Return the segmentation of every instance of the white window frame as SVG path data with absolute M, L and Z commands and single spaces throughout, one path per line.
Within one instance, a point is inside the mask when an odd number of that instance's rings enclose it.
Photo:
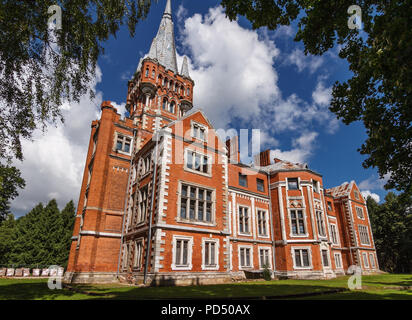
M 329 249 L 326 247 L 320 247 L 320 251 L 321 261 L 323 268 L 330 269 L 332 266 L 331 262 Z M 323 252 L 324 251 L 326 251 L 327 255 L 326 256 L 328 264 L 327 266 L 324 265 Z
M 253 269 L 253 264 L 254 266 L 253 259 L 253 246 L 249 245 L 239 245 L 238 248 L 238 264 L 239 270 L 248 270 Z M 249 266 L 241 266 L 241 249 L 249 249 L 250 255 L 250 260 L 249 258 L 250 264 Z
M 237 204 L 237 227 L 238 235 L 247 236 L 252 236 L 252 230 L 253 228 L 251 211 L 251 207 L 241 204 Z M 247 209 L 248 223 L 248 228 L 249 232 L 240 232 L 240 209 L 241 207 Z
M 213 238 L 202 238 L 202 267 L 201 265 L 202 270 L 219 270 L 219 251 L 220 243 L 219 239 Z M 206 252 L 206 242 L 213 243 L 215 243 L 215 260 L 216 264 L 214 265 L 207 265 L 205 260 L 206 256 L 205 254 Z
M 126 134 L 115 131 L 114 143 L 114 147 L 113 150 L 121 154 L 127 155 L 130 156 L 132 151 L 133 143 L 133 137 Z M 130 139 L 130 145 L 129 152 L 127 152 L 123 151 L 126 139 Z M 123 150 L 117 149 L 117 143 L 120 136 L 124 137 L 123 138 L 122 149 Z
M 338 230 L 337 223 L 330 223 L 330 235 L 331 241 L 333 246 L 340 246 L 340 241 L 339 234 Z M 333 235 L 332 228 L 334 228 L 336 237 L 336 244 L 333 240 Z
M 312 183 L 313 191 L 316 193 L 320 193 L 320 181 L 312 179 Z
M 311 247 L 307 246 L 292 246 L 291 249 L 291 253 L 293 264 L 293 268 L 297 270 L 308 270 L 313 269 L 312 254 L 312 252 Z M 295 250 L 307 250 L 308 252 L 308 254 L 309 266 L 304 266 L 300 267 L 296 265 L 295 256 Z M 301 258 L 303 263 L 302 255 L 301 253 Z
M 263 265 L 261 263 L 260 254 L 261 250 L 268 250 L 268 257 L 269 265 L 269 269 L 273 270 L 272 263 L 272 251 L 270 246 L 258 246 L 258 257 L 259 269 L 262 270 L 263 270 Z
M 269 235 L 269 214 L 268 210 L 257 207 L 255 208 L 256 212 L 256 235 L 260 238 L 267 238 L 271 237 Z M 265 217 L 264 221 L 266 229 L 266 235 L 260 234 L 259 231 L 259 211 L 264 212 L 264 217 Z
M 174 270 L 192 270 L 193 267 L 192 262 L 193 245 L 194 245 L 193 237 L 186 236 L 182 235 L 173 235 L 172 244 L 172 262 L 171 269 Z M 176 261 L 176 253 L 177 241 L 180 240 L 184 240 L 188 241 L 188 255 L 187 259 L 188 265 L 177 265 L 175 259 Z
M 286 178 L 286 188 L 287 192 L 289 190 L 297 190 L 301 191 L 301 185 L 300 181 L 301 182 L 299 177 L 288 177 L 290 178 Z M 289 184 L 288 180 L 290 179 L 297 179 L 297 189 L 289 189 Z
M 195 150 L 191 148 L 185 148 L 184 151 L 184 170 L 189 172 L 208 177 L 212 177 L 212 159 L 213 159 L 211 154 L 204 153 L 197 150 Z M 204 157 L 207 157 L 207 172 L 199 171 L 195 169 L 195 157 L 192 158 L 192 167 L 194 168 L 190 168 L 187 166 L 188 160 L 188 153 L 191 152 L 201 156 L 201 163 L 200 165 L 203 169 L 203 165 Z
M 371 246 L 370 245 L 371 243 L 369 235 L 369 230 L 368 226 L 362 225 L 358 225 L 358 232 L 361 245 Z M 368 241 L 367 243 L 366 243 L 362 241 L 366 239 L 362 236 L 362 235 L 366 236 Z M 363 229 L 365 230 L 361 231 L 361 228 Z
M 319 210 L 315 209 L 315 215 L 317 228 L 318 234 L 320 238 L 326 238 L 327 236 L 326 224 L 324 215 L 322 210 Z M 321 227 L 319 224 L 318 217 L 318 213 L 320 215 L 321 223 Z M 322 225 L 323 227 L 324 236 L 323 234 L 322 236 L 320 230 Z
M 299 238 L 308 237 L 309 235 L 308 231 L 307 224 L 306 210 L 303 208 L 288 208 L 289 221 L 290 229 L 290 237 L 295 238 Z M 293 234 L 291 212 L 292 210 L 296 211 L 296 216 L 298 210 L 301 210 L 303 214 L 303 218 L 304 228 L 305 233 L 301 234 Z M 296 227 L 298 227 L 297 230 L 299 230 L 299 226 Z
M 195 139 L 203 142 L 207 142 L 208 132 L 208 127 L 205 125 L 195 121 L 191 120 L 191 137 Z M 204 139 L 201 138 L 200 135 L 198 136 L 195 135 L 195 127 L 200 127 L 198 128 L 204 130 Z
M 355 206 L 355 209 L 357 217 L 362 220 L 365 220 L 365 213 L 363 207 L 357 206 Z M 358 209 L 360 209 L 362 213 L 362 218 L 360 215 L 359 217 Z
M 370 263 L 372 269 L 376 269 L 376 265 L 375 256 L 373 253 L 369 253 L 369 257 Z
M 368 254 L 364 252 L 362 252 L 363 264 L 365 269 L 369 269 L 369 265 Z
M 343 269 L 342 258 L 342 256 L 340 252 L 335 252 L 334 255 L 334 260 L 336 269 Z M 336 262 L 339 261 L 339 265 L 341 266 L 338 266 Z M 337 259 L 338 257 L 338 261 Z
M 177 212 L 176 220 L 177 222 L 193 224 L 197 225 L 210 226 L 216 226 L 216 193 L 215 189 L 191 182 L 179 181 L 178 191 Z M 181 206 L 182 188 L 182 184 L 187 186 L 196 188 L 200 188 L 211 192 L 212 202 L 211 222 L 205 221 L 194 220 L 190 220 L 190 218 L 183 219 L 180 214 Z M 195 210 L 195 216 L 197 216 L 197 204 Z M 190 193 L 187 197 L 190 199 Z M 190 200 L 189 201 L 189 210 L 190 208 Z M 207 212 L 204 212 L 205 217 Z M 190 215 L 188 210 L 189 217 Z

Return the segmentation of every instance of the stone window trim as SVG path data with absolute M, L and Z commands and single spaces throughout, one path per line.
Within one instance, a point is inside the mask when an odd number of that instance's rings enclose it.
M 286 187 L 286 191 L 291 190 L 298 190 L 302 192 L 301 180 L 300 177 L 289 177 L 285 179 Z M 297 189 L 289 189 L 289 185 L 288 180 L 290 179 L 297 179 Z
M 365 245 L 370 246 L 371 244 L 369 234 L 369 230 L 368 226 L 362 225 L 358 225 L 358 230 L 360 243 L 361 245 Z M 368 241 L 365 241 L 366 240 Z
M 324 269 L 331 269 L 332 265 L 331 266 L 330 252 L 329 248 L 326 246 L 320 246 L 320 252 L 321 262 Z M 326 251 L 326 256 L 328 266 L 327 264 L 325 267 L 324 260 L 323 252 Z
M 292 246 L 291 248 L 291 252 L 293 264 L 293 268 L 296 270 L 309 270 L 313 269 L 312 254 L 312 250 L 310 246 Z M 309 266 L 300 267 L 296 266 L 295 255 L 295 250 L 307 250 L 308 252 L 308 254 Z
M 312 179 L 311 180 L 312 182 L 313 192 L 316 193 L 320 194 L 320 181 Z
M 208 134 L 208 126 L 205 125 L 200 123 L 193 120 L 190 121 L 191 127 L 191 138 L 198 140 L 202 142 L 207 142 Z M 203 130 L 204 130 L 204 139 L 200 139 L 202 138 L 200 137 L 195 136 L 194 131 L 195 127 L 197 127 Z
M 176 221 L 179 223 L 191 224 L 195 225 L 204 226 L 214 227 L 217 225 L 216 220 L 216 190 L 213 188 L 192 182 L 190 182 L 183 180 L 179 180 L 178 182 L 177 199 L 178 197 L 177 206 L 177 212 Z M 182 189 L 182 185 L 192 186 L 195 187 L 207 190 L 212 192 L 212 213 L 211 211 L 212 216 L 211 220 L 213 221 L 209 223 L 205 221 L 204 222 L 191 220 L 187 219 L 183 219 L 180 217 L 181 201 Z
M 115 130 L 113 145 L 113 151 L 124 155 L 130 156 L 132 151 L 132 147 L 134 142 L 133 140 L 133 136 L 130 136 L 126 134 L 116 131 Z M 123 147 L 124 147 L 126 139 L 130 139 L 130 147 L 129 152 L 127 152 L 117 149 L 117 142 L 120 137 L 123 137 Z
M 249 206 L 237 203 L 237 234 L 241 236 L 246 236 L 251 237 L 252 235 L 252 228 L 253 228 L 252 224 L 251 207 Z M 240 208 L 245 208 L 247 209 L 248 221 L 248 228 L 249 232 L 240 232 L 240 226 L 239 228 L 240 222 L 239 218 L 240 216 Z
M 141 270 L 142 266 L 144 250 L 144 239 L 145 238 L 141 237 L 135 240 L 134 241 L 134 247 L 133 262 L 132 269 L 137 271 Z M 138 251 L 138 247 L 140 246 L 140 248 Z M 139 254 L 139 256 L 136 255 Z
M 369 256 L 370 261 L 371 265 L 370 263 L 372 269 L 376 269 L 376 265 L 375 258 L 373 253 L 370 253 Z
M 343 269 L 342 258 L 342 256 L 340 252 L 335 252 L 334 255 L 334 260 L 336 269 Z
M 192 256 L 194 243 L 193 238 L 194 237 L 182 235 L 173 235 L 172 244 L 172 260 L 171 269 L 174 270 L 192 270 L 193 267 L 192 262 Z M 177 241 L 179 240 L 187 240 L 188 242 L 188 255 L 187 260 L 188 264 L 186 265 L 177 265 L 175 259 L 176 261 L 176 251 Z
M 340 239 L 338 229 L 337 223 L 334 222 L 329 224 L 330 230 L 330 239 L 332 243 L 332 246 L 340 247 Z M 335 233 L 336 241 L 335 243 L 333 237 L 333 236 Z M 333 228 L 335 231 L 334 233 L 332 230 Z
M 184 148 L 184 170 L 192 173 L 208 177 L 212 177 L 212 163 L 213 155 L 196 150 L 189 147 Z M 201 166 L 203 166 L 204 157 L 208 157 L 207 169 L 207 173 L 193 169 L 187 167 L 187 162 L 188 152 L 193 152 L 201 156 L 202 162 Z M 193 158 L 193 162 L 194 164 L 194 160 Z
M 201 266 L 202 270 L 219 270 L 219 251 L 220 243 L 219 239 L 215 238 L 211 238 L 203 237 L 202 240 L 202 264 Z M 205 256 L 206 258 L 205 252 L 206 246 L 206 242 L 216 243 L 215 244 L 215 260 L 216 264 L 212 266 L 210 265 L 206 265 Z
M 269 226 L 270 226 L 269 216 L 269 212 L 268 209 L 258 208 L 260 207 L 255 207 L 256 223 L 256 234 L 258 238 L 270 238 Z M 259 233 L 259 224 L 258 226 L 259 220 L 259 214 L 258 216 L 259 211 L 260 211 L 264 212 L 265 216 L 266 230 L 266 235 L 260 234 Z
M 370 269 L 369 268 L 368 254 L 364 252 L 362 254 L 364 268 Z
M 253 257 L 253 245 L 239 245 L 238 248 L 238 266 L 239 270 L 249 270 L 254 268 Z M 242 266 L 241 263 L 241 249 L 249 249 L 250 255 L 250 265 L 248 266 Z
M 365 212 L 363 207 L 357 206 L 355 204 L 355 209 L 357 218 L 361 220 L 365 220 Z M 361 215 L 359 215 L 359 211 L 361 211 Z
M 306 210 L 303 208 L 288 208 L 288 214 L 289 222 L 290 232 L 289 236 L 292 238 L 305 238 L 309 237 L 309 235 L 307 225 L 307 217 Z M 305 233 L 301 234 L 293 234 L 292 223 L 291 211 L 296 211 L 296 214 L 298 210 L 301 210 L 303 214 L 303 218 Z
M 324 212 L 321 210 L 315 209 L 315 216 L 317 228 L 319 238 L 326 239 L 327 239 L 327 233 Z M 318 215 L 320 215 L 321 221 L 321 226 L 319 226 Z M 323 227 L 323 229 L 324 235 L 321 234 L 321 227 Z
M 272 270 L 273 270 L 272 259 L 272 247 L 268 246 L 258 246 L 258 257 L 259 269 L 262 270 L 263 270 L 263 265 L 261 263 L 260 254 L 261 250 L 268 250 L 269 254 L 268 256 L 269 264 L 269 269 Z

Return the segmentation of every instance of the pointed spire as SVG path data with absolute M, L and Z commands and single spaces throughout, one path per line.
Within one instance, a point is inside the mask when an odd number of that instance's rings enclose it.
M 190 78 L 188 64 L 187 56 L 184 56 L 183 62 L 182 65 L 181 72 L 180 74 L 185 77 Z
M 157 59 L 157 44 L 156 37 L 155 37 L 152 42 L 148 56 L 149 57 L 153 59 Z
M 171 4 L 171 0 L 167 0 L 166 9 L 165 7 L 164 15 L 168 14 L 169 15 L 171 16 L 172 15 Z

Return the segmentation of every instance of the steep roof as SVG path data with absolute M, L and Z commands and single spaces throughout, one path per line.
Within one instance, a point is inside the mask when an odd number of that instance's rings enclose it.
M 355 182 L 352 180 L 350 183 L 346 182 L 345 181 L 342 185 L 328 189 L 326 189 L 326 193 L 327 193 L 337 198 L 345 196 L 349 196 Z

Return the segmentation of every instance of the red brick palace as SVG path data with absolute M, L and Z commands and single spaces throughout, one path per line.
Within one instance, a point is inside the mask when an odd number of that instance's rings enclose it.
M 92 122 L 90 140 L 78 206 L 67 272 L 64 279 L 69 282 L 95 282 L 114 281 L 118 278 L 138 283 L 175 284 L 191 284 L 224 282 L 261 272 L 266 265 L 275 277 L 312 278 L 328 278 L 345 274 L 351 265 L 358 265 L 364 273 L 376 272 L 379 268 L 366 204 L 355 182 L 345 183 L 335 188 L 325 189 L 322 175 L 301 164 L 271 158 L 269 151 L 260 152 L 251 166 L 239 162 L 239 142 L 237 137 L 222 141 L 209 121 L 201 111 L 192 111 L 194 83 L 190 76 L 186 57 L 179 72 L 177 65 L 171 6 L 168 0 L 158 32 L 151 45 L 150 51 L 140 62 L 134 77 L 128 83 L 127 108 L 130 116 L 123 119 L 109 101 L 103 101 L 101 119 Z

